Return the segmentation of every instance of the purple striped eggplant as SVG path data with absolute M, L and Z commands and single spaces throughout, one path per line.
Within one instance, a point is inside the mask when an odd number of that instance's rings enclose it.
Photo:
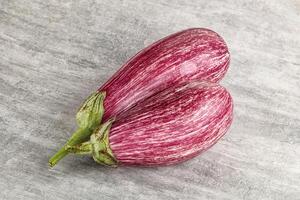
M 194 157 L 214 144 L 226 133 L 232 121 L 233 105 L 232 98 L 225 88 L 215 83 L 197 82 L 190 82 L 165 89 L 138 103 L 133 107 L 126 111 L 116 116 L 114 120 L 109 120 L 94 131 L 89 141 L 78 145 L 67 147 L 68 151 L 78 154 L 91 154 L 96 162 L 102 164 L 111 166 L 122 165 L 132 165 L 157 166 L 175 164 L 189 159 Z
M 61 150 L 51 158 L 49 162 L 52 167 L 54 165 L 67 154 L 66 147 L 78 144 L 88 140 L 93 131 L 97 128 L 102 121 L 106 121 L 129 109 L 137 103 L 160 91 L 164 90 L 174 85 L 178 85 L 191 80 L 200 80 L 213 82 L 217 82 L 221 80 L 227 71 L 229 64 L 229 54 L 228 49 L 223 39 L 216 33 L 210 30 L 201 28 L 193 28 L 176 33 L 169 36 L 158 41 L 141 51 L 132 58 L 101 87 L 86 100 L 76 115 L 77 122 L 79 127 Z
M 175 84 L 182 83 L 189 80 L 200 80 L 212 82 L 219 82 L 224 76 L 228 68 L 230 59 L 229 52 L 226 44 L 222 38 L 216 33 L 210 30 L 201 28 L 193 28 L 173 34 L 156 42 L 148 47 L 142 50 L 133 57 L 102 86 L 99 91 L 105 91 L 107 95 L 104 104 L 106 110 L 104 114 L 104 121 L 129 108 L 137 102 L 155 93 L 171 86 Z

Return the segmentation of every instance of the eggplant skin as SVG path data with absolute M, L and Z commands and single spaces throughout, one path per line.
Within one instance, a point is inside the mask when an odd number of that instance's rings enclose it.
M 179 84 L 191 80 L 200 80 L 214 82 L 219 82 L 224 76 L 228 68 L 230 60 L 229 52 L 226 44 L 222 38 L 215 32 L 204 28 L 192 28 L 168 36 L 154 43 L 141 51 L 134 56 L 117 71 L 98 91 L 106 91 L 106 98 L 104 102 L 105 112 L 104 117 L 104 121 L 115 116 L 119 113 L 128 109 L 140 100 L 144 99 L 159 91 L 163 90 L 175 84 Z
M 233 117 L 233 101 L 228 91 L 223 87 L 216 83 L 212 83 L 193 81 L 169 88 L 157 93 L 146 99 L 138 103 L 126 112 L 120 113 L 113 124 L 109 134 L 109 142 L 113 153 L 120 164 L 127 165 L 160 166 L 180 163 L 196 156 L 213 145 L 224 135 L 231 125 Z

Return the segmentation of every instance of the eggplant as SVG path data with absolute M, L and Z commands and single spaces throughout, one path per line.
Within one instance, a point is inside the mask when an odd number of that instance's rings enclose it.
M 102 121 L 106 122 L 122 113 L 127 111 L 136 104 L 165 89 L 191 81 L 195 80 L 199 80 L 217 83 L 223 78 L 229 66 L 230 58 L 228 49 L 223 39 L 216 33 L 208 29 L 200 28 L 192 28 L 168 36 L 156 42 L 139 52 L 126 63 L 103 85 L 85 101 L 79 110 L 76 116 L 78 129 L 61 149 L 49 160 L 50 166 L 54 166 L 58 161 L 68 154 L 67 148 L 87 141 L 96 128 L 98 130 Z
M 191 81 L 186 83 L 168 88 L 138 103 L 128 110 L 109 120 L 95 130 L 88 141 L 81 144 L 67 147 L 68 152 L 79 154 L 87 154 L 92 156 L 97 163 L 110 166 L 127 165 L 156 166 L 161 166 L 175 164 L 191 159 L 210 147 L 218 141 L 226 132 L 230 127 L 233 117 L 233 101 L 228 91 L 217 83 L 200 82 Z
M 100 92 L 106 91 L 106 96 L 104 106 L 106 110 L 104 114 L 104 121 L 129 108 L 140 100 L 146 98 L 155 93 L 171 86 L 175 84 L 179 84 L 191 80 L 199 80 L 213 82 L 219 82 L 224 76 L 228 68 L 230 61 L 230 55 L 226 44 L 222 38 L 215 32 L 204 28 L 192 28 L 173 34 L 158 41 L 146 48 L 142 50 L 133 57 L 126 63 L 102 86 L 97 90 Z

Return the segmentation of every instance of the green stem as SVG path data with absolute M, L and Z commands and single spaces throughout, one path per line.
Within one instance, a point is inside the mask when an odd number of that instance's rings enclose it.
M 72 153 L 82 155 L 91 155 L 92 153 L 92 145 L 90 141 L 86 141 L 88 142 L 83 142 L 83 143 L 72 146 L 68 145 L 65 149 L 70 153 Z
M 88 140 L 89 136 L 92 134 L 92 130 L 86 129 L 78 129 L 72 136 L 68 142 L 53 156 L 51 157 L 49 161 L 49 165 L 52 167 L 56 165 L 60 160 L 66 156 L 69 152 L 66 150 L 67 146 L 73 146 L 81 143 L 87 140 Z
M 74 154 L 81 155 L 91 155 L 96 162 L 103 165 L 114 167 L 116 167 L 118 163 L 110 147 L 109 140 L 109 132 L 112 125 L 115 119 L 114 118 L 109 120 L 95 129 L 90 137 L 90 140 L 82 143 L 81 144 L 71 145 L 67 145 L 64 150 Z
M 68 141 L 55 155 L 50 158 L 49 163 L 52 168 L 55 165 L 63 158 L 68 154 L 67 148 L 70 146 L 73 146 L 89 140 L 90 135 L 92 134 L 94 129 L 98 127 L 101 122 L 103 114 L 104 114 L 104 101 L 106 94 L 104 91 L 98 91 L 93 93 L 87 98 L 78 111 L 76 115 L 77 125 L 78 123 L 79 128 L 71 137 Z
M 65 149 L 65 147 L 62 147 L 57 153 L 50 158 L 49 163 L 50 167 L 52 167 L 56 165 L 61 159 L 65 157 L 68 153 Z

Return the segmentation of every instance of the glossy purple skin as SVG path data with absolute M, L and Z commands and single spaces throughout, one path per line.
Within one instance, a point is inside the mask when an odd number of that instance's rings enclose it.
M 213 145 L 224 135 L 231 125 L 233 114 L 233 104 L 231 96 L 222 86 L 213 83 L 197 82 L 191 82 L 174 86 L 141 101 L 131 108 L 117 116 L 116 120 L 113 124 L 109 136 L 110 146 L 116 158 L 120 164 L 130 165 L 157 166 L 175 164 L 189 159 L 199 154 Z
M 173 34 L 156 42 L 148 47 L 142 50 L 132 58 L 103 85 L 98 91 L 106 91 L 106 96 L 104 104 L 105 108 L 104 121 L 128 109 L 140 100 L 148 97 L 157 92 L 172 86 L 191 80 L 203 80 L 213 82 L 217 82 L 221 80 L 225 74 L 228 68 L 230 58 L 227 46 L 222 38 L 216 33 L 210 30 L 201 28 L 193 28 Z

